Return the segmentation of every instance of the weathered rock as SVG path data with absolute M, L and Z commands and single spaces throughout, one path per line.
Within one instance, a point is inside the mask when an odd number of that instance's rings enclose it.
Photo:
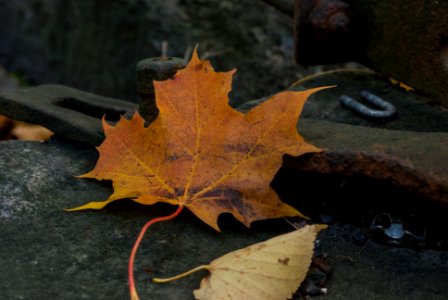
M 74 207 L 88 201 L 105 199 L 111 191 L 110 184 L 73 178 L 93 168 L 97 155 L 95 150 L 83 149 L 57 143 L 41 143 L 10 141 L 0 143 L 0 225 L 2 235 L 0 267 L 0 295 L 6 299 L 127 299 L 127 262 L 132 245 L 142 225 L 151 218 L 170 213 L 173 208 L 161 205 L 149 207 L 123 202 L 112 205 L 103 211 L 72 213 L 64 212 L 64 208 Z M 199 285 L 200 274 L 171 285 L 154 285 L 148 280 L 152 275 L 169 276 L 199 264 L 205 263 L 226 252 L 289 230 L 283 221 L 271 227 L 251 231 L 233 223 L 220 234 L 205 226 L 186 212 L 175 221 L 154 226 L 150 231 L 139 252 L 136 267 L 137 286 L 143 299 L 192 299 L 192 290 Z
M 173 208 L 166 205 L 144 206 L 125 201 L 119 201 L 100 211 L 64 212 L 63 208 L 77 206 L 87 201 L 104 199 L 111 193 L 110 184 L 76 178 L 72 176 L 86 172 L 94 166 L 97 156 L 95 150 L 79 148 L 60 143 L 45 143 L 11 141 L 0 143 L 0 226 L 2 236 L 0 247 L 0 295 L 5 299 L 124 299 L 128 298 L 127 283 L 127 262 L 132 244 L 141 226 L 150 218 L 171 213 Z M 445 299 L 448 294 L 448 259 L 446 252 L 424 249 L 418 252 L 410 249 L 389 248 L 370 242 L 360 254 L 360 247 L 353 244 L 351 236 L 360 230 L 350 226 L 334 225 L 320 234 L 318 252 L 327 254 L 333 271 L 327 283 L 328 292 L 324 299 L 386 299 L 395 298 L 418 299 Z M 151 228 L 137 255 L 136 270 L 137 286 L 142 299 L 193 299 L 192 290 L 198 287 L 200 280 L 206 273 L 196 274 L 176 282 L 164 285 L 151 283 L 149 278 L 153 276 L 169 276 L 207 262 L 227 252 L 293 229 L 283 220 L 256 222 L 252 229 L 247 229 L 227 216 L 220 218 L 223 233 L 216 233 L 187 212 L 183 212 L 176 220 L 156 225 Z

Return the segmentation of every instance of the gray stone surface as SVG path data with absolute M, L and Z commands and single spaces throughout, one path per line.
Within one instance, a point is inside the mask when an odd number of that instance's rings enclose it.
M 111 191 L 110 187 L 93 181 L 74 179 L 74 175 L 82 174 L 93 167 L 97 156 L 94 150 L 78 149 L 64 144 L 9 141 L 0 143 L 0 228 L 2 239 L 0 246 L 0 294 L 2 299 L 125 299 L 127 295 L 127 262 L 131 247 L 142 225 L 150 218 L 171 213 L 173 207 L 161 206 L 147 207 L 124 202 L 114 205 L 103 211 L 71 213 L 63 212 L 64 208 L 74 207 L 89 201 L 105 199 Z M 199 275 L 168 285 L 153 285 L 148 280 L 151 271 L 169 276 L 194 266 L 211 260 L 215 257 L 243 245 L 270 237 L 279 232 L 290 230 L 287 226 L 252 232 L 234 224 L 238 234 L 227 228 L 221 235 L 196 220 L 187 212 L 173 222 L 153 226 L 143 244 L 137 257 L 136 274 L 139 290 L 143 299 L 189 299 L 191 290 L 199 285 Z
M 64 212 L 63 208 L 77 206 L 88 201 L 105 199 L 111 191 L 108 183 L 77 179 L 72 176 L 86 172 L 94 166 L 97 155 L 95 151 L 53 142 L 47 143 L 9 141 L 0 143 L 0 230 L 2 238 L 0 245 L 0 299 L 127 299 L 127 262 L 130 249 L 141 226 L 150 218 L 171 213 L 174 208 L 164 205 L 147 207 L 121 200 L 101 211 Z M 327 286 L 329 294 L 314 299 L 446 299 L 448 292 L 448 256 L 446 251 L 425 249 L 419 251 L 381 246 L 370 241 L 360 254 L 361 247 L 354 244 L 352 238 L 359 230 L 350 225 L 340 225 L 334 224 L 319 236 L 318 252 L 327 254 L 332 270 Z M 192 290 L 199 286 L 200 279 L 205 273 L 195 274 L 185 279 L 165 285 L 154 285 L 147 279 L 152 276 L 169 276 L 207 262 L 227 252 L 290 230 L 290 226 L 283 220 L 256 222 L 252 229 L 247 229 L 226 215 L 219 220 L 224 232 L 218 234 L 185 211 L 178 218 L 170 222 L 155 225 L 144 240 L 137 256 L 136 271 L 137 285 L 142 299 L 193 299 Z

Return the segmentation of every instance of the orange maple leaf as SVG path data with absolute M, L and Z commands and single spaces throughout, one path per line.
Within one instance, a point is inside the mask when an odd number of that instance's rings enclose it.
M 114 126 L 110 126 L 103 118 L 103 125 L 106 138 L 98 149 L 100 157 L 95 168 L 79 178 L 94 178 L 100 180 L 112 180 L 114 192 L 106 201 L 94 202 L 69 210 L 100 209 L 112 201 L 128 198 L 145 205 L 163 202 L 179 206 L 173 214 L 151 220 L 144 225 L 131 252 L 128 269 L 130 296 L 132 300 L 138 300 L 133 273 L 134 260 L 140 243 L 146 231 L 153 223 L 174 219 L 185 206 L 207 224 L 219 231 L 217 220 L 220 214 L 228 212 L 247 226 L 254 220 L 301 215 L 297 210 L 281 201 L 269 185 L 280 166 L 284 153 L 296 156 L 321 150 L 309 144 L 297 133 L 296 124 L 304 104 L 309 95 L 321 88 L 298 92 L 288 91 L 279 93 L 246 114 L 234 110 L 228 104 L 228 94 L 231 89 L 231 80 L 234 70 L 227 72 L 215 72 L 208 61 L 200 61 L 195 50 L 191 60 L 185 69 L 181 70 L 170 80 L 154 83 L 159 114 L 155 121 L 148 127 L 144 126 L 145 120 L 137 113 L 129 120 L 123 118 Z
M 253 220 L 301 215 L 298 211 L 280 200 L 269 184 L 281 165 L 284 153 L 296 156 L 321 150 L 306 142 L 297 132 L 296 124 L 306 99 L 319 88 L 299 92 L 286 91 L 276 95 L 244 115 L 227 105 L 234 70 L 227 72 L 215 72 L 209 61 L 201 61 L 195 52 L 190 62 L 171 79 L 154 83 L 159 115 L 149 127 L 145 128 L 143 119 L 137 112 L 130 121 L 122 117 L 115 127 L 111 126 L 103 119 L 103 125 L 106 137 L 99 149 L 100 156 L 95 169 L 79 177 L 113 181 L 114 192 L 106 201 L 89 203 L 71 210 L 98 209 L 115 200 L 128 198 L 145 205 L 163 202 L 186 207 L 207 224 L 218 230 L 217 218 L 222 213 L 229 212 L 248 227 Z

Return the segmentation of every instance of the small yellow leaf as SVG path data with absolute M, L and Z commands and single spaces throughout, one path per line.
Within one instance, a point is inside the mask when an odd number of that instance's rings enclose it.
M 202 280 L 200 289 L 194 291 L 195 298 L 201 300 L 243 299 L 248 300 L 282 300 L 291 298 L 305 277 L 313 256 L 314 242 L 317 233 L 327 225 L 308 225 L 298 230 L 275 237 L 271 239 L 227 254 L 211 262 L 207 269 L 212 273 Z

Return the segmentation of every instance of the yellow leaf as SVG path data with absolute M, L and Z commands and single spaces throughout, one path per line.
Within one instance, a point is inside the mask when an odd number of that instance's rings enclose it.
M 195 298 L 199 300 L 277 300 L 290 299 L 305 278 L 313 256 L 314 241 L 318 232 L 328 226 L 325 225 L 308 225 L 300 229 L 227 254 L 213 261 L 209 265 L 199 267 L 193 270 L 206 269 L 210 270 L 210 275 L 203 279 L 199 289 L 194 291 Z M 154 279 L 155 282 L 167 282 L 184 276 L 183 274 L 169 279 Z

